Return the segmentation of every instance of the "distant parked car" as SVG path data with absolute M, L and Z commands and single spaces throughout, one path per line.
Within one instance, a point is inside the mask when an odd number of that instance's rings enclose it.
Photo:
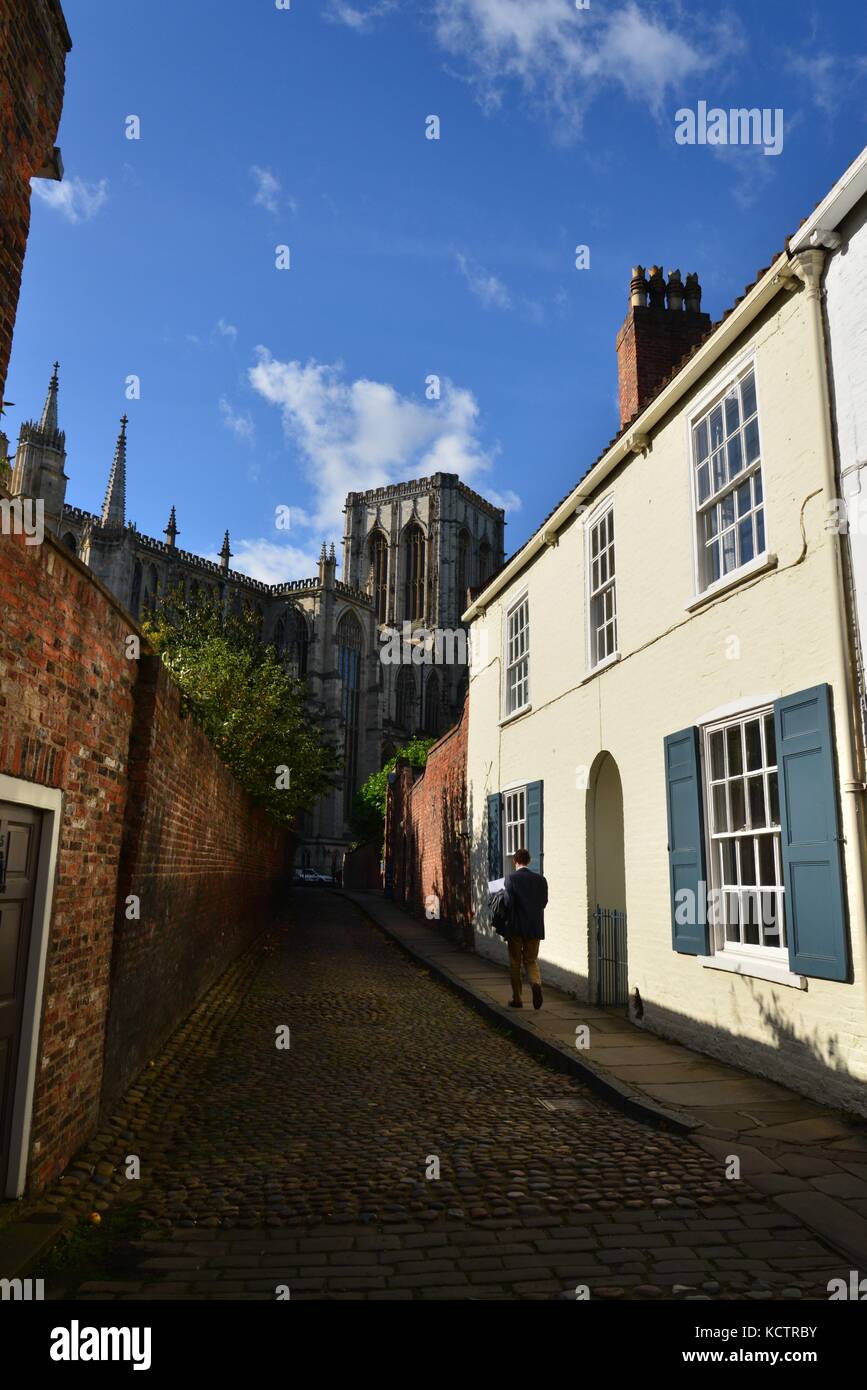
M 301 886 L 325 886 L 334 884 L 333 877 L 305 867 L 298 867 L 294 870 L 293 879 L 293 884 Z

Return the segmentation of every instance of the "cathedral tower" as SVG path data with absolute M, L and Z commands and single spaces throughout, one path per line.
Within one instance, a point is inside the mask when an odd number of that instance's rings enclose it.
M 424 479 L 347 495 L 343 549 L 343 576 L 346 583 L 371 595 L 380 637 L 380 651 L 384 653 L 383 630 L 403 632 L 405 622 L 414 631 L 461 633 L 468 589 L 478 587 L 504 563 L 504 512 L 462 483 L 457 475 L 440 473 Z M 449 658 L 456 648 L 446 643 L 444 662 L 381 662 L 379 683 L 384 755 L 415 732 L 438 736 L 459 716 L 468 679 L 467 662 Z
M 57 534 L 64 507 L 67 479 L 64 469 L 66 459 L 65 434 L 58 428 L 58 378 L 59 364 L 55 363 L 45 402 L 39 422 L 28 421 L 22 424 L 15 459 L 11 489 L 13 494 L 42 500 L 44 504 L 46 528 Z

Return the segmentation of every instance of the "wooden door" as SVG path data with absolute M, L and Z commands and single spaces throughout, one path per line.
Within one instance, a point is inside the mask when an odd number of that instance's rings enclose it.
M 0 1199 L 5 1194 L 17 1069 L 21 1043 L 21 1032 L 32 923 L 42 815 L 29 807 L 0 802 Z

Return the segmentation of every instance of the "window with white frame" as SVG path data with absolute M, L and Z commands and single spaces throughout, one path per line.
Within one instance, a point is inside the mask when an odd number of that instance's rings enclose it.
M 773 710 L 765 708 L 705 729 L 705 764 L 713 915 L 717 950 L 768 955 L 788 960 L 782 863 L 777 761 Z
M 588 587 L 590 626 L 590 666 L 594 668 L 617 651 L 617 627 L 614 529 L 614 509 L 612 503 L 590 528 Z
M 760 440 L 754 367 L 750 367 L 732 383 L 725 393 L 692 426 L 692 442 L 697 518 L 698 578 L 700 592 L 766 553 Z
M 504 816 L 505 834 L 504 839 L 505 861 L 509 862 L 518 849 L 526 848 L 526 787 L 504 793 Z
M 507 716 L 519 711 L 529 704 L 529 609 L 528 598 L 525 594 L 507 614 L 506 655 L 506 678 L 505 695 Z

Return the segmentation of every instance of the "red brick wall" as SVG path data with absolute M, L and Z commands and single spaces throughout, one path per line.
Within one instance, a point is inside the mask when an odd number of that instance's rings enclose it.
M 290 838 L 257 810 L 191 718 L 180 715 L 180 693 L 156 657 L 142 657 L 129 760 L 129 796 L 119 879 L 103 1095 L 106 1104 L 122 1092 L 211 984 L 258 933 L 286 893 L 291 854 Z M 127 919 L 126 904 L 130 895 L 140 899 L 140 919 Z
M 61 114 L 65 77 L 65 56 L 71 45 L 59 0 L 0 0 L 0 401 L 5 385 L 30 221 L 30 179 L 51 160 Z
M 131 1078 L 217 975 L 261 928 L 287 861 L 290 845 L 254 808 L 193 722 L 180 716 L 178 692 L 152 657 L 127 660 L 124 641 L 135 628 L 130 617 L 72 554 L 49 536 L 41 546 L 27 546 L 23 537 L 0 535 L 0 773 L 63 790 L 63 802 L 31 1136 L 29 1187 L 36 1191 L 60 1172 L 97 1125 L 102 1096 Z M 141 921 L 127 921 L 117 892 L 141 897 Z
M 430 749 L 424 773 L 413 782 L 413 771 L 406 762 L 399 764 L 388 794 L 386 818 L 386 850 L 388 874 L 395 900 L 415 913 L 425 914 L 428 897 L 434 894 L 439 902 L 440 921 L 447 930 L 472 945 L 469 844 L 462 832 L 466 814 L 466 772 L 469 707 L 467 699 L 460 721 Z
M 379 889 L 382 885 L 382 846 L 379 842 L 363 844 L 344 855 L 342 882 L 344 887 L 354 889 Z
M 0 550 L 0 772 L 64 791 L 58 865 L 44 992 L 44 1009 L 31 1141 L 31 1183 L 38 1187 L 58 1170 L 95 1126 L 98 1113 L 116 885 L 127 785 L 127 750 L 134 700 L 136 665 L 125 658 L 123 641 L 130 628 L 108 596 L 96 586 L 82 566 L 51 542 L 28 547 L 21 537 L 1 535 Z

